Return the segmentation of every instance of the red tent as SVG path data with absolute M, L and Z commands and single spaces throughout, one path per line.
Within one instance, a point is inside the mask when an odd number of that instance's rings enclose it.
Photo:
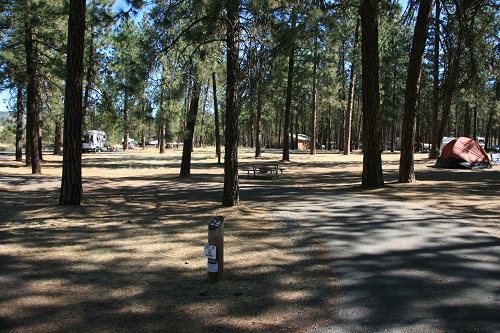
M 487 153 L 481 148 L 477 142 L 470 138 L 466 137 L 460 137 L 450 141 L 446 146 L 444 146 L 439 157 L 436 162 L 435 166 L 439 167 L 452 168 L 489 168 L 491 165 Z

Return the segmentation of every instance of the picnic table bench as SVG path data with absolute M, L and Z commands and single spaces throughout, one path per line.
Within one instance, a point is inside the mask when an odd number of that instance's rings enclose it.
M 268 174 L 273 178 L 281 178 L 286 168 L 281 167 L 281 165 L 277 162 L 250 162 L 252 163 L 245 164 L 240 167 L 240 170 L 247 172 L 247 178 L 250 178 L 251 176 L 256 177 L 257 175 Z

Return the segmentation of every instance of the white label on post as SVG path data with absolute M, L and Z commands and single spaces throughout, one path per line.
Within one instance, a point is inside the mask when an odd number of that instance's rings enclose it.
M 208 272 L 213 273 L 219 272 L 218 271 L 218 262 L 216 261 L 208 261 L 208 268 L 207 266 Z
M 216 259 L 216 246 L 205 244 L 204 247 L 204 256 L 207 258 L 212 259 Z

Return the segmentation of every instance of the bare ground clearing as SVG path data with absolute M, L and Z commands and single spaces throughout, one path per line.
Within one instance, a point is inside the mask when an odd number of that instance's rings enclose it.
M 321 237 L 310 227 L 297 229 L 297 221 L 272 214 L 274 202 L 264 205 L 250 201 L 231 208 L 221 208 L 223 181 L 223 165 L 218 165 L 212 149 L 198 149 L 193 153 L 191 179 L 179 179 L 181 150 L 170 150 L 162 156 L 151 150 L 109 154 L 87 154 L 83 156 L 84 207 L 58 207 L 62 157 L 46 155 L 42 168 L 43 175 L 33 176 L 23 163 L 14 162 L 12 156 L 0 156 L 0 330 L 8 332 L 138 332 L 306 332 L 330 319 L 339 293 Z M 500 167 L 483 170 L 456 170 L 436 169 L 424 154 L 415 154 L 416 184 L 397 184 L 399 154 L 387 153 L 383 155 L 386 187 L 368 191 L 359 189 L 362 167 L 362 154 L 356 153 L 346 157 L 337 153 L 319 153 L 314 156 L 304 153 L 291 153 L 291 162 L 286 162 L 285 178 L 272 180 L 266 177 L 247 179 L 246 173 L 241 175 L 241 186 L 266 186 L 316 188 L 327 189 L 339 193 L 354 193 L 413 203 L 474 225 L 500 238 L 498 203 L 500 188 Z M 223 215 L 225 219 L 225 279 L 217 284 L 206 284 L 206 261 L 202 254 L 207 235 L 207 226 L 214 215 Z M 255 160 L 251 150 L 240 149 L 240 163 Z M 277 161 L 281 158 L 280 152 L 266 151 L 261 159 Z

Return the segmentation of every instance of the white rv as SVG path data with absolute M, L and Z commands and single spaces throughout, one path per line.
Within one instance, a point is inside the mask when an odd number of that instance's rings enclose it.
M 106 148 L 107 137 L 105 131 L 95 130 L 89 130 L 84 132 L 83 141 L 83 152 L 100 152 Z

